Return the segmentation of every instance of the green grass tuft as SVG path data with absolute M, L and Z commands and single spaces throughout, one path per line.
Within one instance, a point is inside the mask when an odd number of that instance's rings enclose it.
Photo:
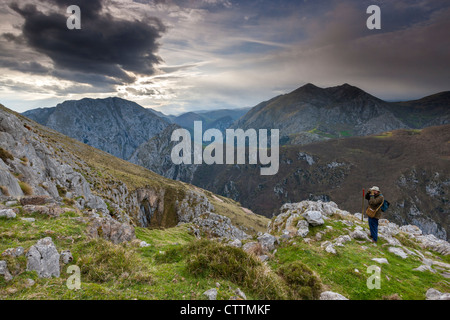
M 20 187 L 22 191 L 25 195 L 31 195 L 33 194 L 33 190 L 31 186 L 25 182 L 21 181 L 18 182 Z
M 281 278 L 264 266 L 255 256 L 248 254 L 241 249 L 206 240 L 193 241 L 186 249 L 187 258 L 186 265 L 188 272 L 198 277 L 210 277 L 228 280 L 253 292 L 263 299 L 287 299 L 287 287 Z
M 2 159 L 5 164 L 7 160 L 14 160 L 14 158 L 12 154 L 8 151 L 4 149 L 1 146 L 0 149 L 0 159 Z
M 300 261 L 295 261 L 284 265 L 278 269 L 278 274 L 286 281 L 290 288 L 290 296 L 292 299 L 313 300 L 319 298 L 321 292 L 322 286 L 320 279 L 309 267 Z

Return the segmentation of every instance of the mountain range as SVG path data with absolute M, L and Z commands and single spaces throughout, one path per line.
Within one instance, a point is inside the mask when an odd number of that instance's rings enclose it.
M 449 235 L 447 186 L 450 180 L 448 170 L 448 160 L 445 156 L 450 119 L 450 92 L 443 92 L 414 101 L 388 102 L 375 97 L 356 87 L 347 84 L 329 88 L 320 88 L 311 84 L 307 84 L 290 93 L 278 96 L 257 105 L 249 110 L 222 110 L 210 112 L 190 112 L 177 117 L 164 115 L 150 110 L 151 117 L 157 124 L 147 140 L 143 137 L 138 141 L 127 146 L 127 153 L 117 154 L 123 158 L 171 179 L 184 181 L 236 200 L 258 213 L 270 217 L 275 214 L 282 203 L 310 199 L 334 201 L 348 210 L 359 210 L 359 190 L 377 182 L 395 204 L 387 213 L 387 217 L 399 223 L 415 223 L 428 232 L 445 239 Z M 170 152 L 174 145 L 170 140 L 171 132 L 180 126 L 192 131 L 193 121 L 207 121 L 207 127 L 220 123 L 218 129 L 235 128 L 250 129 L 279 128 L 281 133 L 280 170 L 276 176 L 263 178 L 256 172 L 260 169 L 254 165 L 174 165 L 170 158 Z M 78 121 L 66 122 L 62 106 L 56 108 L 31 110 L 23 114 L 32 119 L 84 142 L 93 143 L 88 135 L 95 135 L 107 145 L 96 147 L 111 153 L 106 139 L 113 128 L 106 130 L 85 130 L 103 125 L 93 116 L 80 115 Z M 101 117 L 102 112 L 109 112 L 107 119 L 114 119 L 115 123 L 122 123 L 121 115 L 103 109 L 103 105 L 109 103 L 101 100 L 85 100 L 90 102 L 90 113 L 96 113 L 96 102 L 100 105 L 97 115 Z M 126 137 L 135 137 L 123 126 L 117 135 L 115 150 L 121 150 Z M 81 103 L 84 99 L 79 102 L 70 102 L 72 113 L 85 113 Z M 417 184 L 416 193 L 413 197 L 403 183 L 410 180 Z M 117 98 L 108 98 L 119 104 L 123 103 L 143 112 L 141 107 Z M 437 134 L 435 143 L 426 142 Z M 420 130 L 433 125 L 442 125 L 436 128 Z M 86 121 L 81 127 L 79 121 Z M 59 108 L 61 113 L 54 112 Z
M 233 124 L 231 128 L 254 129 L 279 129 L 281 138 L 283 144 L 305 144 L 316 141 L 342 137 L 370 135 L 402 128 L 418 129 L 433 125 L 450 123 L 450 92 L 445 92 L 427 97 L 419 100 L 395 103 L 383 101 L 354 86 L 348 84 L 327 88 L 320 88 L 312 84 L 307 84 L 287 94 L 278 96 L 254 106 L 248 113 Z

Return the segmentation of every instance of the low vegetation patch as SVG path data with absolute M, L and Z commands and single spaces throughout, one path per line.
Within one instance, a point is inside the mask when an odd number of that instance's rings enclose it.
M 8 188 L 5 186 L 0 186 L 0 190 L 1 194 L 6 195 L 4 196 L 8 196 L 10 195 L 9 192 Z
M 300 261 L 295 261 L 284 265 L 278 269 L 278 274 L 286 281 L 289 286 L 290 290 L 290 298 L 293 299 L 312 300 L 317 299 L 320 297 L 322 286 L 321 282 L 318 276 L 306 265 Z
M 151 283 L 152 279 L 148 268 L 136 251 L 129 247 L 122 245 L 115 245 L 108 241 L 103 239 L 96 239 L 80 244 L 76 249 L 79 255 L 75 262 L 80 268 L 83 280 L 99 283 L 114 281 L 122 281 L 127 280 L 133 282 Z
M 249 254 L 238 248 L 223 245 L 212 241 L 204 240 L 194 242 L 188 246 L 186 251 L 187 255 L 186 267 L 188 272 L 196 276 L 210 277 L 228 280 L 253 292 L 263 299 L 287 299 L 287 287 L 282 279 L 265 266 L 254 256 Z
M 33 190 L 31 186 L 25 182 L 21 181 L 19 181 L 19 185 L 22 191 L 25 195 L 31 195 L 33 194 Z
M 4 149 L 1 146 L 0 148 L 0 159 L 2 159 L 4 163 L 5 162 L 8 160 L 14 160 L 14 158 L 12 154 L 8 151 Z
M 168 263 L 175 263 L 181 261 L 184 257 L 183 251 L 183 247 L 179 246 L 175 247 L 172 247 L 167 250 L 155 255 L 154 258 L 155 263 L 159 264 Z

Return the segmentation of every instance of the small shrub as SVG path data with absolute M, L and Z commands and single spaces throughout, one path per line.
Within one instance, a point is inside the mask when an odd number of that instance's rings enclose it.
M 1 147 L 0 148 L 0 159 L 2 159 L 5 164 L 7 160 L 14 160 L 14 158 L 12 154 L 6 150 Z
M 249 255 L 243 251 L 236 248 L 224 246 L 218 243 L 206 240 L 200 240 L 193 243 L 187 247 L 188 258 L 187 263 L 188 271 L 195 275 L 212 275 L 218 277 L 227 278 L 232 281 L 237 282 L 242 282 L 245 278 L 248 272 L 260 264 L 254 257 Z
M 0 186 L 0 190 L 1 194 L 3 194 L 5 196 L 10 196 L 8 188 L 5 186 Z
M 7 262 L 8 271 L 10 272 L 13 277 L 17 276 L 26 271 L 26 260 L 25 256 L 15 257 L 10 256 L 8 255 L 4 255 L 6 256 L 1 256 L 1 260 L 3 260 Z
M 75 204 L 75 200 L 73 199 L 64 197 L 63 200 L 64 203 L 69 206 L 73 206 Z
M 265 266 L 254 256 L 246 253 L 242 249 L 223 245 L 212 241 L 204 240 L 192 242 L 186 249 L 187 260 L 186 267 L 188 272 L 196 276 L 209 276 L 209 277 L 226 279 L 255 293 L 263 299 L 286 299 L 287 295 L 287 288 L 282 279 L 272 272 Z
M 61 213 L 61 217 L 79 217 L 80 215 L 75 211 L 70 211 L 66 212 L 65 211 L 62 215 Z
M 388 296 L 383 296 L 382 299 L 385 300 L 402 300 L 402 298 L 396 293 Z
M 314 273 L 310 268 L 300 261 L 296 261 L 282 266 L 278 271 L 279 275 L 286 281 L 291 290 L 291 298 L 294 299 L 311 300 L 319 298 L 322 286 L 320 279 Z
M 15 171 L 14 175 L 18 180 L 23 181 L 25 178 L 23 174 L 16 172 Z
M 20 181 L 19 180 L 19 185 L 22 191 L 25 195 L 32 195 L 33 193 L 32 187 L 28 184 L 26 182 Z
M 115 281 L 123 282 L 124 277 L 130 282 L 149 283 L 153 282 L 144 262 L 134 249 L 120 245 L 116 245 L 104 239 L 96 239 L 80 244 L 76 250 L 76 264 L 80 267 L 82 279 L 89 281 L 100 283 Z
M 28 159 L 25 155 L 24 157 L 21 157 L 20 159 L 23 165 L 24 165 L 28 164 L 29 160 Z
M 57 187 L 58 194 L 61 198 L 65 197 L 65 196 L 67 192 L 66 188 L 65 188 L 62 186 L 58 184 L 56 184 L 56 189 Z
M 251 247 L 247 252 L 256 256 L 259 256 L 265 254 L 265 252 L 261 244 L 259 243 L 257 243 L 257 244 Z

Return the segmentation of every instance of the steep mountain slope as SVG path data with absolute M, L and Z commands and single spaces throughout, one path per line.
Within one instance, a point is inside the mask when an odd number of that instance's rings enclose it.
M 450 234 L 449 200 L 450 170 L 450 124 L 418 130 L 400 130 L 372 136 L 335 139 L 302 146 L 285 146 L 280 148 L 280 170 L 275 176 L 261 176 L 259 165 L 201 166 L 197 168 L 192 183 L 196 185 L 239 201 L 254 211 L 269 217 L 277 213 L 278 208 L 284 203 L 301 201 L 307 199 L 315 200 L 334 201 L 343 209 L 354 212 L 361 211 L 361 190 L 377 184 L 392 205 L 385 216 L 402 225 L 409 223 L 417 225 L 426 233 L 430 233 L 447 240 Z
M 253 128 L 280 129 L 283 144 L 306 144 L 318 139 L 369 135 L 402 128 L 421 128 L 428 125 L 448 123 L 448 119 L 450 112 L 448 106 L 448 94 L 431 96 L 416 102 L 408 102 L 396 104 L 386 102 L 371 95 L 356 87 L 346 84 L 339 86 L 327 88 L 320 88 L 311 84 L 307 84 L 290 93 L 273 98 L 256 106 L 240 119 L 231 127 L 244 129 Z M 428 118 L 428 122 L 420 121 L 412 125 L 409 110 L 415 109 L 415 117 Z M 429 102 L 425 104 L 419 102 Z M 416 107 L 419 104 L 421 108 Z
M 85 99 L 77 101 L 66 101 L 53 108 L 29 110 L 23 114 L 39 123 L 101 150 L 123 159 L 129 159 L 137 147 L 165 129 L 170 124 L 165 120 L 159 117 L 153 112 L 133 102 L 118 98 L 96 99 Z
M 420 128 L 437 125 L 441 125 L 450 123 L 450 92 L 448 91 L 428 96 L 421 99 L 416 100 L 391 103 L 391 110 L 397 117 L 402 119 L 407 125 L 413 128 Z

